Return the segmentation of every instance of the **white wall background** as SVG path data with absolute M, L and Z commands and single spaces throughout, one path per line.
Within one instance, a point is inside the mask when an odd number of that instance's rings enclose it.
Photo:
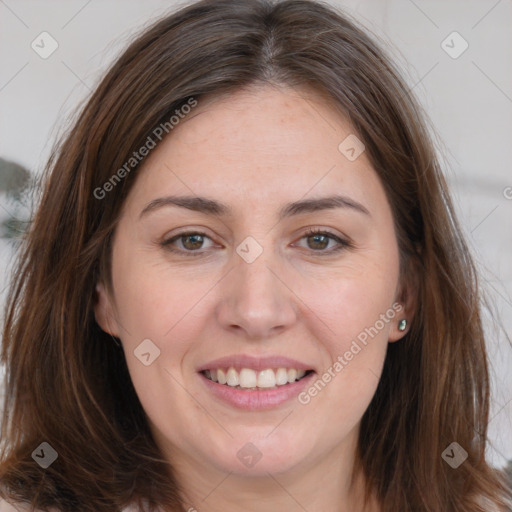
M 512 338 L 512 190 L 512 102 L 512 6 L 511 0 L 377 0 L 355 1 L 331 0 L 331 4 L 341 7 L 381 37 L 402 66 L 409 82 L 428 112 L 443 144 L 448 180 L 452 187 L 460 217 L 482 274 L 482 284 L 489 293 L 504 329 L 500 331 L 489 321 L 487 325 L 492 363 L 494 392 L 490 428 L 490 455 L 495 464 L 501 466 L 512 454 L 512 350 L 508 339 Z M 43 167 L 56 134 L 63 130 L 66 117 L 90 91 L 113 58 L 121 51 L 130 37 L 154 19 L 175 8 L 178 2 L 158 0 L 0 0 L 0 156 L 18 162 L 37 174 Z M 45 30 L 58 42 L 58 48 L 48 59 L 42 59 L 31 47 L 31 42 Z M 470 46 L 456 59 L 449 56 L 440 45 L 452 31 L 457 31 Z M 0 239 L 0 289 L 4 289 L 12 256 L 11 247 Z M 461 48 L 462 42 L 452 38 L 447 41 L 454 53 Z M 12 205 L 0 197 L 0 212 L 6 215 Z

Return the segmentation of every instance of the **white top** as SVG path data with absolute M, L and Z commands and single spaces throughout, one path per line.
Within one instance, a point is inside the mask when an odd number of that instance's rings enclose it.
M 22 505 L 18 504 L 15 506 L 9 503 L 4 500 L 0 499 L 0 512 L 28 512 L 31 508 L 27 505 Z M 138 512 L 134 504 L 123 509 L 123 512 Z M 499 512 L 498 509 L 490 509 L 489 507 L 488 512 Z M 58 510 L 52 509 L 56 512 L 60 512 Z
M 28 506 L 24 505 L 20 505 L 18 504 L 15 506 L 12 504 L 2 499 L 0 499 L 0 512 L 24 512 L 28 510 Z
M 30 510 L 30 506 L 25 504 L 21 504 L 17 503 L 16 506 L 0 498 L 0 512 L 27 512 Z M 124 509 L 123 512 L 137 512 L 136 508 L 132 505 Z M 59 511 L 54 511 L 57 512 Z

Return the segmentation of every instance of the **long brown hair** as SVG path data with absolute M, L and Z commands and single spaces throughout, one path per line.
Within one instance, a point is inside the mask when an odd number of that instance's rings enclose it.
M 489 380 L 475 269 L 459 228 L 441 171 L 419 107 L 388 57 L 356 23 L 323 3 L 304 0 L 267 1 L 205 0 L 183 8 L 157 22 L 134 41 L 109 70 L 81 112 L 72 129 L 55 150 L 48 165 L 42 199 L 25 240 L 9 296 L 3 333 L 2 360 L 7 369 L 0 474 L 3 495 L 43 508 L 53 506 L 63 511 L 116 512 L 132 501 L 184 511 L 177 482 L 151 436 L 141 404 L 132 385 L 121 345 L 100 329 L 94 319 L 95 284 L 99 279 L 109 286 L 111 240 L 124 201 L 137 173 L 136 165 L 101 199 L 94 191 L 110 180 L 155 129 L 188 101 L 232 92 L 256 83 L 312 87 L 350 120 L 386 190 L 394 216 L 404 276 L 414 268 L 417 276 L 417 311 L 411 329 L 402 341 L 390 345 L 378 389 L 361 422 L 358 465 L 366 476 L 368 495 L 375 493 L 384 511 L 439 512 L 504 510 L 510 495 L 500 475 L 485 460 L 489 399 Z M 35 463 L 30 454 L 45 441 L 59 454 L 57 460 L 45 470 Z M 455 470 L 440 455 L 454 441 L 468 453 L 468 459 Z

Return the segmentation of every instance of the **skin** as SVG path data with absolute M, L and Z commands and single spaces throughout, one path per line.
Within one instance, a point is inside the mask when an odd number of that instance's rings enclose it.
M 268 411 L 244 411 L 223 403 L 207 391 L 196 370 L 201 365 L 217 358 L 238 353 L 256 355 L 276 354 L 296 358 L 323 372 L 349 349 L 352 341 L 398 301 L 408 284 L 399 282 L 399 256 L 392 214 L 383 187 L 364 152 L 351 163 L 337 147 L 355 129 L 317 94 L 304 90 L 259 85 L 225 97 L 203 100 L 148 156 L 124 205 L 113 243 L 111 293 L 100 281 L 95 316 L 102 329 L 121 338 L 130 374 L 158 445 L 171 463 L 184 490 L 186 506 L 200 511 L 273 510 L 333 512 L 380 510 L 375 502 L 364 509 L 361 502 L 361 474 L 350 485 L 360 421 L 376 390 L 388 345 L 405 335 L 398 330 L 398 320 L 412 317 L 414 305 L 401 303 L 404 308 L 305 406 L 294 399 Z M 234 215 L 220 217 L 168 205 L 139 216 L 149 201 L 168 195 L 198 195 L 221 201 L 231 207 Z M 365 206 L 369 215 L 347 207 L 306 213 L 277 221 L 278 211 L 285 203 L 330 195 L 337 192 Z M 160 357 L 147 367 L 132 354 L 142 340 L 149 338 L 160 349 Z M 264 250 L 251 264 L 239 257 L 236 247 L 250 235 Z M 327 255 L 338 244 L 333 238 L 319 241 L 305 235 L 307 227 L 326 229 L 353 245 Z M 236 453 L 250 441 L 263 456 L 252 468 L 244 467 Z M 196 230 L 207 234 L 203 239 L 178 238 L 172 246 L 182 254 L 173 253 L 159 243 L 179 234 Z M 204 251 L 200 257 L 187 256 L 187 251 Z

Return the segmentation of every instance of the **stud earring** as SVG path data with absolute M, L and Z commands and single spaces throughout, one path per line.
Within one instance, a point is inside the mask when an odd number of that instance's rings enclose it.
M 401 319 L 399 322 L 398 326 L 398 330 L 401 331 L 405 331 L 405 330 L 407 326 L 407 320 L 405 319 Z

